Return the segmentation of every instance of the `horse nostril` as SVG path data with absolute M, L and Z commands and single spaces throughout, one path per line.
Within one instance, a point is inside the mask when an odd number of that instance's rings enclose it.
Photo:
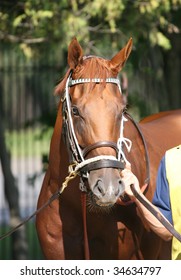
M 99 179 L 98 179 L 95 185 L 94 190 L 99 197 L 100 195 L 103 196 L 105 195 L 105 188 L 104 190 L 103 182 Z
M 115 196 L 119 196 L 118 195 L 120 192 L 120 188 L 118 187 L 115 191 Z
M 115 190 L 115 195 L 118 196 L 123 192 L 123 187 L 121 179 L 118 180 L 118 185 L 116 189 Z
M 97 186 L 97 190 L 102 194 L 103 193 L 103 189 L 99 186 Z
M 118 184 L 119 188 L 122 188 L 123 186 L 121 178 L 119 181 L 118 179 Z

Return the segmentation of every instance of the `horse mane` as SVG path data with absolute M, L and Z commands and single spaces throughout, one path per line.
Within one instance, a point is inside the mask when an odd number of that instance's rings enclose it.
M 92 79 L 93 78 L 100 78 L 104 80 L 107 78 L 112 77 L 117 77 L 118 72 L 110 67 L 110 61 L 102 58 L 100 57 L 93 56 L 83 57 L 83 63 L 79 64 L 73 71 L 72 75 L 73 79 L 88 78 Z M 67 79 L 70 74 L 71 70 L 71 68 L 69 68 L 64 77 L 58 85 L 56 86 L 55 91 L 55 95 L 60 95 L 64 92 Z M 101 84 L 105 87 L 105 81 Z M 91 86 L 91 83 L 88 85 Z

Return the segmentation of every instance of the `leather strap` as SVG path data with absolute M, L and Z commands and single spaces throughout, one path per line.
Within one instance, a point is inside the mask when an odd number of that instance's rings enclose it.
M 90 162 L 90 163 L 86 165 L 81 168 L 80 169 L 80 173 L 84 173 L 103 168 L 114 168 L 123 170 L 125 166 L 123 162 L 114 160 L 101 159 L 103 160 L 99 160 L 95 162 Z
M 140 195 L 136 190 L 134 186 L 135 185 L 132 185 L 130 186 L 133 193 L 136 198 L 151 212 L 170 233 L 177 239 L 181 242 L 181 237 L 180 233 L 178 233 L 166 218 L 162 215 L 149 203 L 141 196 Z
M 42 206 L 35 211 L 28 217 L 26 218 L 15 227 L 10 230 L 2 235 L 0 237 L 0 241 L 4 239 L 9 236 L 16 231 L 22 226 L 25 224 L 31 219 L 35 216 L 39 214 L 39 212 L 40 212 L 49 205 L 62 194 L 60 192 L 59 190 L 58 192 L 54 193 Z
M 89 154 L 88 153 L 95 149 L 103 147 L 109 147 L 113 148 L 116 152 L 117 154 L 118 152 L 118 150 L 117 143 L 110 141 L 99 141 L 95 143 L 88 146 L 84 148 L 82 152 L 84 157 L 85 157 Z

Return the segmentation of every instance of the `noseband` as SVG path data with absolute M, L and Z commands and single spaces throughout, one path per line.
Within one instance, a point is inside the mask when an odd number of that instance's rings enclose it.
M 92 150 L 103 147 L 109 147 L 113 148 L 116 152 L 116 156 L 118 153 L 118 148 L 116 143 L 111 141 L 101 141 L 97 142 L 84 148 L 82 152 L 84 157 L 86 157 Z
M 123 137 L 123 126 L 124 118 L 122 115 L 122 122 L 120 132 L 120 137 L 117 143 L 110 141 L 99 141 L 88 146 L 83 149 L 80 146 L 77 139 L 74 129 L 73 121 L 71 111 L 71 100 L 69 92 L 69 88 L 76 85 L 81 84 L 93 82 L 94 83 L 101 83 L 103 82 L 116 84 L 118 87 L 121 95 L 121 90 L 120 83 L 119 79 L 115 78 L 108 78 L 104 80 L 99 78 L 88 79 L 72 79 L 72 71 L 67 80 L 66 85 L 65 92 L 64 96 L 62 100 L 63 106 L 63 133 L 69 155 L 69 160 L 70 164 L 75 163 L 75 168 L 76 172 L 79 172 L 80 177 L 88 177 L 88 173 L 93 170 L 104 168 L 109 168 L 124 169 L 125 163 L 125 159 L 121 156 L 124 154 L 122 150 L 122 144 L 129 140 Z M 86 159 L 87 155 L 95 149 L 101 148 L 103 147 L 108 147 L 114 149 L 116 153 L 116 156 L 104 155 Z

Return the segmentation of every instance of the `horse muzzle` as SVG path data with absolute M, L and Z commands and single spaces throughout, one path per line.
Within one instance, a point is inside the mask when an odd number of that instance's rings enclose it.
M 121 180 L 120 174 L 120 170 L 124 170 L 124 164 L 122 161 L 118 161 L 115 157 L 111 156 L 96 156 L 98 157 L 88 159 L 79 164 L 76 168 L 82 178 L 87 179 L 88 181 L 89 188 L 92 193 L 94 197 L 94 201 L 98 205 L 102 207 L 106 207 L 114 205 L 121 194 L 122 195 L 124 192 L 124 187 Z
M 124 186 L 122 183 L 119 170 L 118 169 L 108 168 L 102 168 L 104 169 L 95 170 L 90 172 L 88 179 L 89 188 L 94 196 L 94 200 L 98 206 L 105 207 L 110 207 L 114 205 L 118 199 L 124 192 Z

